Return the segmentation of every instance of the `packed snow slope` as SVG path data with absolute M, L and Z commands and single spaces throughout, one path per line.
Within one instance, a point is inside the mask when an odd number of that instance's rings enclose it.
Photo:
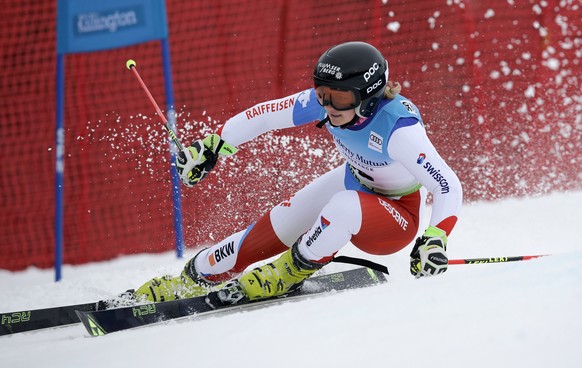
M 200 318 L 193 317 L 95 338 L 89 336 L 81 325 L 0 337 L 1 367 L 267 367 L 512 367 L 581 367 L 579 349 L 582 337 L 582 192 L 554 193 L 543 197 L 466 205 L 458 225 L 448 242 L 450 259 L 545 254 L 550 256 L 528 261 L 499 264 L 450 266 L 448 273 L 433 278 L 415 279 L 408 274 L 408 248 L 392 256 L 371 258 L 387 265 L 391 273 L 387 284 L 366 289 L 335 293 L 257 310 Z M 110 297 L 157 275 L 179 272 L 185 260 L 177 260 L 171 252 L 160 255 L 139 255 L 102 263 L 64 268 L 64 281 L 54 284 L 52 271 L 35 269 L 14 273 L 0 271 L 1 312 L 85 302 Z M 342 254 L 363 256 L 349 245 Z M 333 264 L 325 269 L 336 270 L 346 266 Z

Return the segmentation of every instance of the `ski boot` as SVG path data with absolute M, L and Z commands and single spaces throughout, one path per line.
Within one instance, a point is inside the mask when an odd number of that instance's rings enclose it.
M 299 253 L 298 246 L 299 241 L 286 251 L 276 260 L 263 266 L 256 268 L 248 273 L 239 278 L 238 282 L 246 297 L 251 301 L 279 296 L 289 293 L 299 288 L 307 278 L 328 263 L 320 263 L 307 260 Z
M 168 275 L 154 278 L 139 287 L 134 293 L 135 299 L 139 301 L 160 302 L 188 298 L 205 295 L 210 291 L 212 284 L 200 277 L 194 269 L 194 258 L 187 262 L 183 270 L 179 276 L 175 277 Z

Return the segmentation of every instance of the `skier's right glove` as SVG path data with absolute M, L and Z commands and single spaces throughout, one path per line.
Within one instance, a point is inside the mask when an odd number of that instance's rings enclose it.
M 410 273 L 417 278 L 424 276 L 429 276 L 439 274 L 445 272 L 448 267 L 448 257 L 446 251 L 447 239 L 446 232 L 434 226 L 429 226 L 423 235 L 417 239 L 410 255 Z
M 176 168 L 182 182 L 188 187 L 192 187 L 207 176 L 208 173 L 213 169 L 217 162 L 219 155 L 225 156 L 229 156 L 237 152 L 236 148 L 230 145 L 220 138 L 219 134 L 212 134 L 207 136 L 202 140 L 197 140 L 192 143 L 190 147 L 179 152 L 176 158 Z

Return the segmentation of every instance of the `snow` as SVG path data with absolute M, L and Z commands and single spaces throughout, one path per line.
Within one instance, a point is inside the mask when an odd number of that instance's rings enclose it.
M 582 192 L 569 192 L 537 197 L 467 204 L 449 243 L 449 258 L 491 257 L 542 254 L 553 255 L 529 261 L 497 264 L 451 266 L 447 273 L 438 277 L 416 280 L 408 274 L 408 249 L 391 256 L 370 258 L 387 265 L 391 272 L 388 284 L 366 289 L 332 294 L 251 311 L 201 318 L 188 318 L 95 338 L 89 336 L 81 325 L 0 337 L 0 354 L 3 367 L 183 367 L 259 367 L 263 366 L 284 367 L 406 367 L 579 367 L 578 347 L 582 339 L 582 319 L 579 310 L 582 305 L 582 242 L 579 231 L 582 214 Z M 54 284 L 52 271 L 32 268 L 22 272 L 0 271 L 0 308 L 3 312 L 85 302 L 109 297 L 140 284 L 148 278 L 166 273 L 178 273 L 184 262 L 167 253 L 159 255 L 138 255 L 101 263 L 64 267 L 64 281 Z M 363 256 L 348 245 L 343 254 Z M 327 269 L 336 270 L 348 266 L 332 264 Z
M 400 29 L 400 23 L 395 21 L 396 22 L 391 22 L 387 24 L 387 29 L 395 33 Z

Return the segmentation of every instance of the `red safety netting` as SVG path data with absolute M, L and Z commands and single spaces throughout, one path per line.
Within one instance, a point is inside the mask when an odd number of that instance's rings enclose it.
M 402 94 L 413 100 L 420 108 L 435 145 L 462 179 L 467 200 L 488 199 L 581 188 L 582 123 L 580 6 L 576 2 L 536 1 L 495 2 L 485 5 L 469 1 L 365 1 L 343 0 L 308 2 L 277 0 L 270 3 L 228 0 L 211 2 L 167 1 L 171 52 L 179 136 L 186 142 L 213 131 L 231 115 L 264 100 L 278 98 L 311 86 L 311 71 L 318 56 L 331 45 L 350 40 L 369 41 L 382 50 L 390 63 L 390 79 L 404 85 Z M 153 42 L 122 49 L 66 56 L 65 176 L 65 263 L 74 264 L 107 259 L 123 254 L 172 250 L 174 245 L 168 140 L 155 111 L 124 64 L 129 57 L 137 60 L 140 73 L 158 102 L 165 110 L 165 97 L 160 44 Z M 49 267 L 53 264 L 54 214 L 56 27 L 56 2 L 8 0 L 2 6 L 0 127 L 1 151 L 0 268 L 15 270 L 30 266 Z M 341 162 L 326 134 L 312 126 L 269 134 L 243 146 L 236 156 L 223 161 L 204 183 L 193 189 L 182 188 L 185 244 L 192 247 L 212 242 L 242 228 L 315 177 Z

